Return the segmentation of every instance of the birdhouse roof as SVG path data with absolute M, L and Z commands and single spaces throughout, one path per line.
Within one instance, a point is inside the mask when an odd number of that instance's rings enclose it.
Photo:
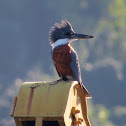
M 73 82 L 65 82 L 63 81 L 58 83 L 52 82 L 24 82 L 21 86 L 19 92 L 17 101 L 15 111 L 14 116 L 33 116 L 37 115 L 46 116 L 57 116 L 57 114 L 60 116 L 62 116 L 64 113 L 68 98 L 69 92 L 69 91 L 72 85 L 73 86 L 77 84 L 76 80 L 73 84 Z

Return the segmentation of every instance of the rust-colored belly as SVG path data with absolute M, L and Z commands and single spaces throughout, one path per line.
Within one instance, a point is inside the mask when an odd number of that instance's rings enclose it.
M 69 76 L 73 77 L 72 69 L 71 68 L 69 64 L 72 60 L 71 54 L 71 50 L 68 44 L 64 45 L 57 47 L 53 50 L 53 59 L 55 63 L 56 67 L 57 70 L 60 75 L 60 76 L 65 77 Z

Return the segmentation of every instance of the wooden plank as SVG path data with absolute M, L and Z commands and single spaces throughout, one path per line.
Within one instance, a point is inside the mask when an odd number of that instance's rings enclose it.
M 35 126 L 43 126 L 43 118 L 40 116 L 36 117 L 36 119 Z
M 17 100 L 17 96 L 15 96 L 13 100 L 12 108 L 11 109 L 10 116 L 14 116 L 14 113 L 16 105 Z
M 36 118 L 34 117 L 22 117 L 21 116 L 20 121 L 35 121 Z

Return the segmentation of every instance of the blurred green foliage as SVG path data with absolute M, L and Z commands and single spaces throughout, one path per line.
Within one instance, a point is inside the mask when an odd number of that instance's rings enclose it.
M 88 101 L 88 115 L 92 125 L 95 126 L 103 126 L 101 125 L 108 126 L 115 126 L 112 124 L 113 123 L 109 121 L 109 113 L 110 115 L 109 111 L 105 106 L 101 105 L 93 105 L 92 102 Z
M 121 117 L 122 119 L 125 115 L 126 118 L 126 107 L 122 106 L 118 106 L 112 109 L 110 109 L 110 110 L 103 105 L 99 105 L 98 103 L 97 105 L 93 104 L 89 99 L 88 104 L 88 116 L 92 125 L 93 126 L 119 126 L 117 125 L 110 120 L 114 117 L 117 119 L 119 125 L 122 126 L 126 126 L 126 124 L 121 123 Z

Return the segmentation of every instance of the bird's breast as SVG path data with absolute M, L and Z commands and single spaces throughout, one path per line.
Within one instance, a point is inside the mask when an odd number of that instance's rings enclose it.
M 65 45 L 64 45 L 57 47 L 53 49 L 53 53 L 52 57 L 56 66 L 56 68 L 58 72 L 61 76 L 66 76 L 64 77 L 69 76 L 73 77 L 73 73 L 71 68 L 70 65 L 69 65 L 72 60 L 71 53 L 71 49 L 69 45 L 67 44 Z

